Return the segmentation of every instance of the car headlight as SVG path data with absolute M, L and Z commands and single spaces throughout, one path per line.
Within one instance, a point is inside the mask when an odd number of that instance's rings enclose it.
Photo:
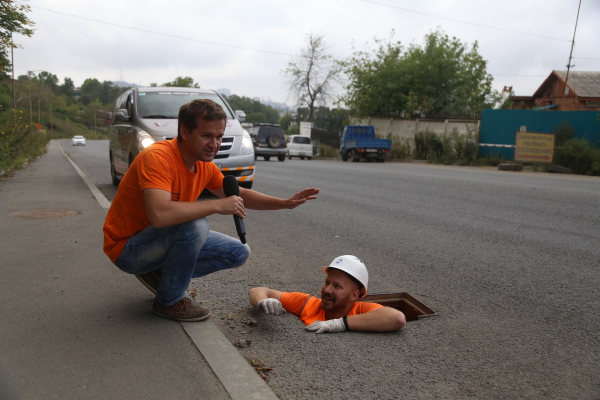
M 139 131 L 138 134 L 138 142 L 140 146 L 141 151 L 142 150 L 146 148 L 152 144 L 156 142 L 155 141 L 147 132 L 143 131 Z
M 252 142 L 251 138 L 248 132 L 244 129 L 243 132 L 243 136 L 241 144 L 239 153 L 242 154 L 248 154 L 253 153 L 253 149 Z

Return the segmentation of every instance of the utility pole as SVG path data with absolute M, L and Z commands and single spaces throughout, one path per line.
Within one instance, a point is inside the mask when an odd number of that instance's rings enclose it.
M 561 102 L 561 106 L 560 108 L 562 112 L 564 109 L 564 102 L 567 89 L 568 78 L 569 76 L 570 67 L 572 67 L 571 63 L 572 57 L 573 47 L 574 49 L 575 36 L 578 22 L 579 12 L 580 12 L 581 0 L 580 0 L 577 15 L 572 44 L 570 53 L 569 60 L 567 67 L 567 72 L 565 80 L 565 86 Z
M 30 112 L 30 122 L 29 126 L 31 130 L 32 128 L 32 109 L 31 90 L 31 71 L 28 71 L 29 85 L 29 94 Z
M 14 63 L 14 51 L 12 43 L 12 31 L 11 34 L 11 60 L 12 78 L 13 100 L 13 134 L 16 127 L 16 95 L 14 71 L 15 70 Z

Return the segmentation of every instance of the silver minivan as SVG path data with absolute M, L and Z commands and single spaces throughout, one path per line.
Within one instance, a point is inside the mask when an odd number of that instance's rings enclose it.
M 210 99 L 221 105 L 228 116 L 225 133 L 220 149 L 213 161 L 225 175 L 233 175 L 242 187 L 251 188 L 253 183 L 255 160 L 253 146 L 249 133 L 239 124 L 245 120 L 245 113 L 239 110 L 233 111 L 229 105 L 219 94 L 212 90 L 192 88 L 164 87 L 137 87 L 126 91 L 116 100 L 109 133 L 109 155 L 111 170 L 112 183 L 117 186 L 136 156 L 145 148 L 158 141 L 171 139 L 177 137 L 177 120 L 180 106 L 195 99 Z

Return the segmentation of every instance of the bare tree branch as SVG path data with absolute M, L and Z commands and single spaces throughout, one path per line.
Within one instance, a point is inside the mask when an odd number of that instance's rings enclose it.
M 316 103 L 325 103 L 330 100 L 334 99 L 335 84 L 338 82 L 339 70 L 338 64 L 328 52 L 323 37 L 309 32 L 307 35 L 307 46 L 300 50 L 299 56 L 294 56 L 282 72 L 288 77 L 288 92 L 295 98 L 297 107 L 307 107 L 309 111 L 308 121 L 312 121 L 312 119 Z

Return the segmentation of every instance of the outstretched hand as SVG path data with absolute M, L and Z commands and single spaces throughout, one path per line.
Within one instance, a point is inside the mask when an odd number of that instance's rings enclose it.
M 309 188 L 301 191 L 296 194 L 285 201 L 286 205 L 286 208 L 291 209 L 295 208 L 309 200 L 317 199 L 317 195 L 321 190 L 317 188 Z

